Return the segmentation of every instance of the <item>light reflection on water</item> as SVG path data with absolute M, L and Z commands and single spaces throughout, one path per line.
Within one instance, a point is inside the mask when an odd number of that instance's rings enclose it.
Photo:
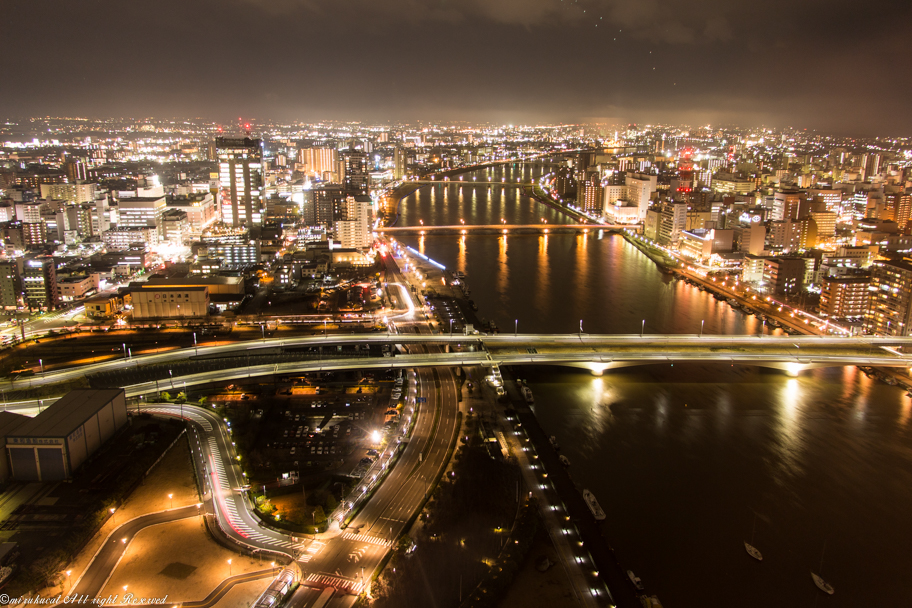
M 545 429 L 558 437 L 577 485 L 593 489 L 609 516 L 603 528 L 624 568 L 632 568 L 667 605 L 679 608 L 731 605 L 740 607 L 811 606 L 818 599 L 808 572 L 819 567 L 822 545 L 828 542 L 824 574 L 838 592 L 819 601 L 835 606 L 912 605 L 912 548 L 906 539 L 912 537 L 912 430 L 912 400 L 900 390 L 871 380 L 852 367 L 803 371 L 796 379 L 777 371 L 742 366 L 682 364 L 608 369 L 599 379 L 579 370 L 549 367 L 522 369 L 535 394 L 537 415 Z M 697 333 L 705 320 L 705 334 L 759 334 L 763 323 L 688 285 L 662 277 L 652 262 L 616 235 L 435 236 L 419 239 L 421 252 L 466 274 L 480 317 L 494 318 L 506 333 L 518 317 L 520 332 L 577 332 L 580 318 L 590 333 L 638 333 L 644 318 L 647 333 Z M 417 225 L 417 218 L 438 218 L 440 224 L 470 223 L 536 223 L 550 211 L 519 196 L 501 198 L 497 191 L 465 186 L 464 197 L 417 192 L 404 216 Z M 745 555 L 742 542 L 749 539 L 756 513 L 755 543 L 765 556 L 760 565 Z

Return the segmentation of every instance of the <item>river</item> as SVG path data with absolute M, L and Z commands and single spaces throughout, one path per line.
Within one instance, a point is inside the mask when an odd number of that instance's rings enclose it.
M 594 491 L 608 515 L 603 529 L 622 563 L 636 572 L 667 608 L 912 605 L 912 581 L 904 569 L 912 564 L 912 524 L 906 514 L 912 505 L 912 444 L 909 439 L 912 402 L 900 389 L 873 382 L 853 367 L 808 371 L 793 379 L 777 371 L 735 364 L 667 364 L 612 370 L 599 379 L 570 368 L 544 367 L 522 369 L 536 395 L 536 412 L 544 428 L 558 437 L 577 483 Z M 464 271 L 480 316 L 496 320 L 502 331 L 557 333 L 584 331 L 598 333 L 699 333 L 754 334 L 764 330 L 760 321 L 658 271 L 653 263 L 619 236 L 592 232 L 587 235 L 428 236 L 401 239 L 449 268 Z M 498 223 L 566 222 L 558 213 L 509 189 L 493 186 L 452 185 L 423 188 L 402 201 L 400 225 Z M 479 182 L 540 175 L 540 165 L 512 165 L 475 174 Z M 823 596 L 811 582 L 810 571 L 821 573 L 837 590 L 834 596 Z M 746 539 L 763 552 L 764 562 L 753 561 L 743 549 Z

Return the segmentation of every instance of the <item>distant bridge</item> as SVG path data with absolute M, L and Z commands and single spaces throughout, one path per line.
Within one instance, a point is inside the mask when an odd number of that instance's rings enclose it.
M 572 233 L 606 230 L 618 230 L 635 228 L 637 227 L 624 224 L 541 224 L 518 224 L 470 225 L 420 226 L 396 227 L 378 227 L 375 232 L 393 235 L 400 234 L 466 234 L 470 232 L 477 233 L 497 233 L 532 234 L 561 233 L 574 232 Z
M 405 183 L 414 183 L 427 185 L 432 184 L 458 185 L 462 186 L 467 185 L 487 185 L 494 186 L 517 187 L 530 187 L 536 185 L 528 182 L 494 181 L 482 181 L 453 179 L 453 180 L 443 179 L 445 180 L 413 180 Z

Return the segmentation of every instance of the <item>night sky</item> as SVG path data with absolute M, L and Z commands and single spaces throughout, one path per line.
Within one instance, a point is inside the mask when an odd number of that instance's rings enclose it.
M 912 3 L 907 0 L 860 2 L 836 0 L 301 0 L 5 0 L 0 21 L 2 91 L 0 116 L 175 116 L 231 119 L 407 121 L 411 120 L 521 122 L 656 122 L 794 126 L 855 135 L 911 135 Z

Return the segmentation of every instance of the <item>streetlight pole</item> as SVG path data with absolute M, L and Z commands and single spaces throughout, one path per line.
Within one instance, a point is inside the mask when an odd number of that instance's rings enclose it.
M 125 359 L 127 358 L 127 352 L 125 344 L 126 343 L 122 343 L 123 350 L 123 354 Z
M 518 319 L 516 319 L 515 322 L 515 326 L 514 337 L 518 337 Z
M 700 334 L 700 338 L 702 338 L 704 326 L 705 320 L 706 319 L 702 320 L 701 321 L 701 327 Z
M 641 339 L 644 335 L 645 325 L 645 319 L 642 320 L 641 331 Z
M 579 325 L 580 331 L 580 336 L 583 332 L 583 321 L 581 318 Z
M 42 359 L 39 359 L 40 371 L 43 375 L 44 371 L 43 366 L 43 362 Z

